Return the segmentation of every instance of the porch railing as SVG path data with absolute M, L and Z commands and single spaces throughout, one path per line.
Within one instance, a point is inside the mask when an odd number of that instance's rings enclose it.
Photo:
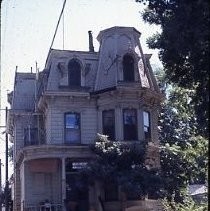
M 63 207 L 62 204 L 49 204 L 47 205 L 28 205 L 24 207 L 24 211 L 63 211 Z
M 24 129 L 24 146 L 36 145 L 40 145 L 45 144 L 45 130 L 39 129 L 37 127 L 33 128 L 29 127 Z

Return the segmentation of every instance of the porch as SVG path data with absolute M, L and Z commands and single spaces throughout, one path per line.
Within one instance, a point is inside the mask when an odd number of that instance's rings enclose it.
M 83 168 L 87 163 L 88 158 L 85 159 L 85 161 L 80 158 L 60 158 L 43 158 L 28 160 L 23 162 L 20 168 L 20 176 L 21 196 L 20 194 L 21 202 L 21 211 L 54 211 L 73 210 L 88 211 L 89 203 L 89 189 L 88 184 L 78 177 L 77 169 Z M 71 208 L 75 207 L 75 209 Z

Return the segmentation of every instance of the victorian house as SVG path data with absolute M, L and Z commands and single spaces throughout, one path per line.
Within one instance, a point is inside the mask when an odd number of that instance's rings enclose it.
M 107 135 L 113 140 L 128 142 L 140 142 L 145 139 L 154 148 L 148 149 L 148 158 L 152 166 L 159 166 L 158 135 L 157 125 L 158 111 L 162 95 L 159 89 L 149 62 L 151 55 L 143 53 L 139 40 L 141 33 L 132 27 L 112 27 L 100 32 L 97 38 L 100 44 L 99 52 L 94 51 L 91 32 L 89 32 L 89 51 L 81 51 L 50 49 L 46 62 L 45 69 L 37 74 L 16 72 L 13 91 L 9 96 L 9 101 L 11 105 L 7 122 L 14 148 L 14 186 L 13 201 L 15 211 L 26 210 L 30 211 L 41 210 L 68 210 L 86 211 L 90 210 L 101 211 L 105 210 L 112 211 L 122 210 L 119 205 L 120 197 L 118 193 L 114 199 L 96 184 L 90 187 L 83 181 L 79 181 L 77 174 L 78 169 L 83 168 L 89 160 L 95 158 L 88 146 L 94 142 L 98 133 Z M 77 185 L 84 186 L 83 191 L 78 194 Z M 76 199 L 78 203 L 70 203 L 71 208 L 66 208 L 67 203 Z M 104 202 L 102 207 L 100 199 Z

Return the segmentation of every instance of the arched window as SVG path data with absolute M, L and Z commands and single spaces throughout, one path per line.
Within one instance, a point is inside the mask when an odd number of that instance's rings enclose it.
M 68 69 L 69 81 L 69 85 L 72 86 L 81 86 L 81 67 L 79 63 L 75 60 L 71 60 L 68 65 Z
M 127 54 L 127 56 L 126 54 L 123 58 L 123 75 L 124 81 L 134 81 L 134 61 L 133 57 Z

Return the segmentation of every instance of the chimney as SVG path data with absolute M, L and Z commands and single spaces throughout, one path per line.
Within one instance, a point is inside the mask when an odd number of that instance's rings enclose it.
M 90 52 L 94 52 L 93 39 L 92 35 L 92 31 L 88 31 L 89 39 L 89 50 Z

